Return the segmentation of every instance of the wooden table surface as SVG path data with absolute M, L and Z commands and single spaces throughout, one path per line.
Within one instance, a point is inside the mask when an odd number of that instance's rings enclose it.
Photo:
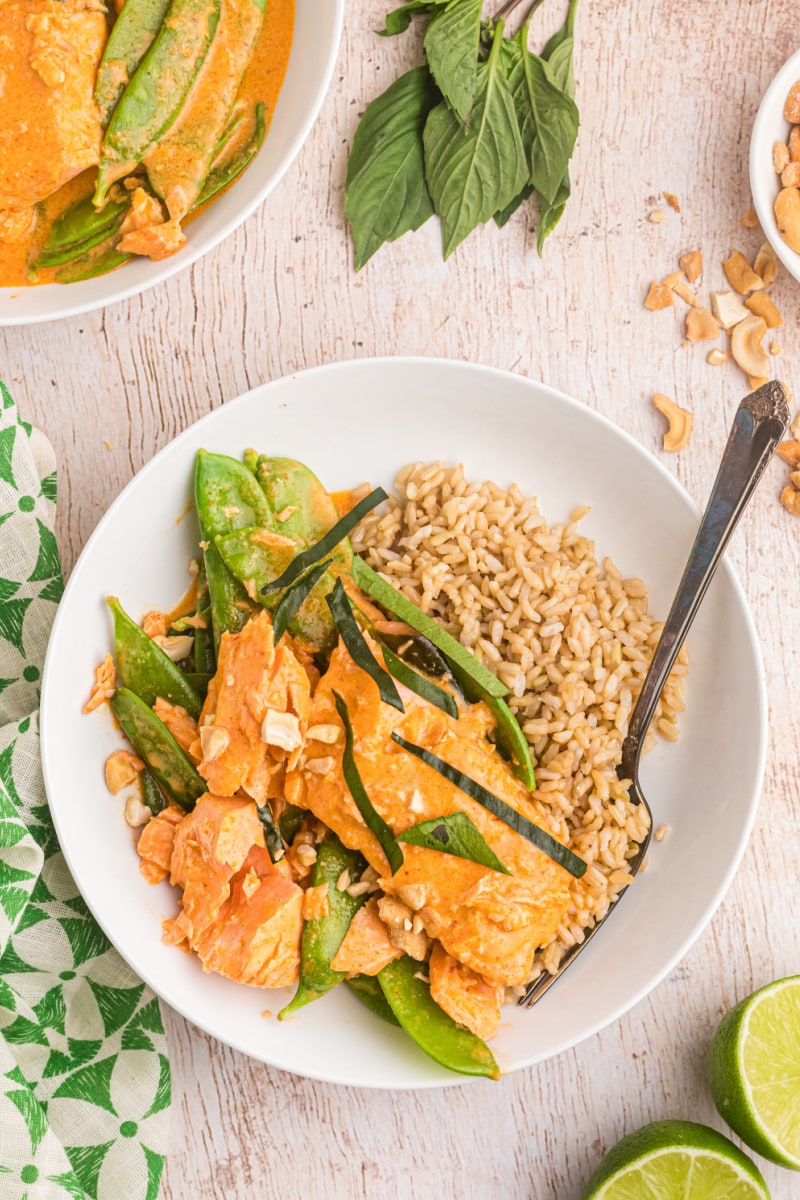
M 649 281 L 675 269 L 680 252 L 702 248 L 708 286 L 725 286 L 719 263 L 734 246 L 753 253 L 761 235 L 738 224 L 750 201 L 746 164 L 751 124 L 764 87 L 798 42 L 795 0 L 582 1 L 576 69 L 582 124 L 568 213 L 540 261 L 523 211 L 501 233 L 487 225 L 443 265 L 435 223 L 383 251 L 356 277 L 343 217 L 345 158 L 359 111 L 419 50 L 414 34 L 386 42 L 372 35 L 386 7 L 381 0 L 351 0 L 338 65 L 324 110 L 300 156 L 266 204 L 209 257 L 154 291 L 101 312 L 46 326 L 0 330 L 0 370 L 26 417 L 43 427 L 55 444 L 60 464 L 59 539 L 67 571 L 111 500 L 153 453 L 195 419 L 254 385 L 306 366 L 383 353 L 434 355 L 477 361 L 544 380 L 609 416 L 661 459 L 700 504 L 707 494 L 733 411 L 746 386 L 735 366 L 709 367 L 702 346 L 682 347 L 680 312 L 648 313 L 641 304 Z M 751 989 L 800 969 L 798 749 L 800 737 L 797 672 L 800 523 L 777 503 L 786 470 L 776 462 L 735 539 L 732 556 L 755 612 L 768 672 L 772 749 L 756 828 L 735 882 L 709 927 L 673 974 L 619 1022 L 560 1058 L 492 1084 L 396 1095 L 319 1085 L 264 1066 L 228 1049 L 167 1011 L 175 1083 L 173 1137 L 164 1190 L 166 1200 L 340 1198 L 574 1200 L 603 1151 L 626 1132 L 649 1120 L 674 1116 L 721 1126 L 702 1078 L 705 1048 L 720 1014 Z M 800 394 L 800 287 L 783 275 L 773 292 L 785 318 L 776 373 Z M 695 411 L 695 432 L 688 449 L 677 457 L 659 450 L 663 422 L 650 406 L 652 391 L 664 391 Z M 798 1178 L 762 1163 L 774 1200 L 800 1194 Z M 548 35 L 560 20 L 561 0 L 547 0 L 534 28 Z M 664 189 L 680 197 L 680 217 L 664 205 Z M 660 225 L 647 220 L 656 206 L 666 210 Z

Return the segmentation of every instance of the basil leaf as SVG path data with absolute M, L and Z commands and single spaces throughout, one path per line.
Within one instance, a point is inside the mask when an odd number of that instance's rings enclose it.
M 554 83 L 569 97 L 575 99 L 575 85 L 573 69 L 573 54 L 574 46 L 572 38 L 567 38 L 556 47 L 550 57 L 543 56 L 548 63 Z
M 496 871 L 506 874 L 512 874 L 500 861 L 475 825 L 465 813 L 457 812 L 446 816 L 419 823 L 398 836 L 397 840 L 403 842 L 446 853 L 475 862 Z
M 495 213 L 493 218 L 498 228 L 503 228 L 510 218 L 525 201 L 533 194 L 534 190 L 531 184 L 527 183 L 519 194 L 504 208 Z
M 353 614 L 350 604 L 340 578 L 337 578 L 335 585 L 326 598 L 329 609 L 345 645 L 353 661 L 372 678 L 379 690 L 382 701 L 403 713 L 405 709 L 396 687 L 390 675 L 378 662 L 372 653 Z
M 393 731 L 392 740 L 428 765 L 474 800 L 481 804 L 515 831 L 577 878 L 583 877 L 587 869 L 587 864 L 567 847 L 542 828 L 521 815 L 518 811 L 473 779 L 426 749 L 407 740 Z
M 574 27 L 578 0 L 570 0 L 567 17 L 563 26 L 553 34 L 546 44 L 542 52 L 542 58 L 549 61 L 552 57 L 556 49 L 568 38 L 574 38 Z
M 475 97 L 478 77 L 478 57 L 480 46 L 482 0 L 450 0 L 446 7 L 435 15 L 429 25 L 424 38 L 424 50 L 431 73 L 444 98 L 460 121 L 465 122 L 469 117 Z
M 478 66 L 476 92 L 470 122 L 464 127 L 444 101 L 433 109 L 425 125 L 424 136 L 426 175 L 435 210 L 442 219 L 444 259 L 448 257 L 476 226 L 486 221 L 511 201 L 524 186 L 528 175 L 525 151 L 501 53 L 503 22 L 496 25 L 493 44 L 487 62 Z
M 450 0 L 410 0 L 386 15 L 384 29 L 376 31 L 379 36 L 386 37 L 396 35 L 407 31 L 413 15 L 429 15 L 450 2 Z
M 545 60 L 530 52 L 527 47 L 528 26 L 524 25 L 514 40 L 508 43 L 503 56 L 518 118 L 522 140 L 529 163 L 530 182 L 548 205 L 554 201 L 567 169 L 576 141 L 580 117 L 575 102 L 558 87 Z
M 266 846 L 272 863 L 277 863 L 284 859 L 285 853 L 282 839 L 272 811 L 267 802 L 262 806 L 256 805 L 257 812 L 262 826 Z
M 425 177 L 422 135 L 428 114 L 437 102 L 438 95 L 426 67 L 418 67 L 403 75 L 367 107 L 356 132 L 347 168 L 345 209 L 355 245 L 355 268 L 359 271 L 382 245 L 420 227 L 434 212 Z
M 277 644 L 321 577 L 332 563 L 333 559 L 327 559 L 311 568 L 307 573 L 296 580 L 285 592 L 275 610 L 273 618 L 273 629 L 274 643 Z
M 410 690 L 454 719 L 458 719 L 458 708 L 452 695 L 415 671 L 394 654 L 388 646 L 382 644 L 382 651 L 386 667 L 392 676 Z
M 337 711 L 344 726 L 346 740 L 342 763 L 343 775 L 349 791 L 365 823 L 378 840 L 386 856 L 393 874 L 401 868 L 404 860 L 402 852 L 390 828 L 374 807 L 363 784 L 355 760 L 353 750 L 353 731 L 346 703 L 334 689 L 333 695 Z
M 542 208 L 537 234 L 537 251 L 541 257 L 543 245 L 545 240 L 557 225 L 563 215 L 570 192 L 570 182 L 569 173 L 567 172 L 553 202 Z

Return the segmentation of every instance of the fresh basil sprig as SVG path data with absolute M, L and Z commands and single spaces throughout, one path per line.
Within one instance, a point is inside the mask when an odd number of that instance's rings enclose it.
M 429 21 L 423 43 L 427 64 L 404 74 L 366 108 L 354 140 L 347 172 L 346 214 L 353 233 L 356 270 L 361 269 L 380 246 L 422 226 L 433 213 L 441 217 L 444 259 L 479 225 L 493 217 L 499 227 L 536 191 L 540 200 L 538 252 L 563 213 L 570 191 L 568 168 L 579 126 L 572 67 L 574 20 L 578 0 L 570 0 L 567 22 L 549 40 L 540 56 L 528 50 L 528 24 L 512 38 L 505 37 L 503 20 L 481 21 L 481 0 L 411 0 L 387 14 L 384 36 L 405 32 L 415 14 Z M 516 6 L 507 0 L 501 11 L 506 13 Z

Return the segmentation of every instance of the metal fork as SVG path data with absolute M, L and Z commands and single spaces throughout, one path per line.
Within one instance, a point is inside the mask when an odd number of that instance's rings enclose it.
M 651 839 L 653 816 L 638 779 L 639 762 L 644 740 L 664 686 L 730 538 L 789 422 L 789 413 L 785 391 L 779 382 L 769 382 L 748 396 L 739 404 L 713 488 L 674 600 L 660 636 L 632 714 L 617 771 L 620 780 L 630 781 L 629 794 L 632 803 L 644 805 L 651 820 L 647 834 L 627 869 L 634 877 L 642 866 Z M 591 928 L 582 942 L 568 949 L 554 973 L 545 972 L 534 980 L 518 1002 L 524 1007 L 532 1007 L 574 962 L 618 906 L 627 886 L 600 921 Z

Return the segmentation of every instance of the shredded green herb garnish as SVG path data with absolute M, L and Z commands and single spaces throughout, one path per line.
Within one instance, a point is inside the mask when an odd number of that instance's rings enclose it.
M 286 591 L 282 597 L 274 613 L 273 622 L 274 640 L 276 644 L 286 631 L 289 625 L 312 590 L 333 560 L 327 559 L 310 569 L 307 573 L 296 580 Z
M 474 780 L 426 749 L 408 741 L 394 731 L 392 738 L 397 744 L 420 759 L 474 800 L 481 804 L 515 831 L 577 878 L 583 877 L 588 865 L 564 845 L 544 830 L 524 817 L 512 807 Z
M 356 764 L 353 751 L 353 731 L 346 702 L 334 689 L 333 694 L 337 711 L 344 726 L 346 738 L 342 764 L 344 777 L 349 791 L 363 819 L 379 842 L 389 862 L 393 874 L 401 868 L 404 860 L 402 851 L 390 828 L 373 806 L 365 788 Z
M 261 589 L 264 594 L 287 587 L 310 567 L 322 559 L 340 543 L 370 511 L 389 498 L 383 488 L 376 488 L 354 506 L 352 510 L 334 524 L 324 536 L 298 555 L 278 578 Z
M 454 719 L 458 719 L 458 707 L 452 695 L 411 668 L 387 646 L 382 643 L 382 651 L 386 667 L 392 676 L 410 690 Z
M 371 677 L 378 687 L 382 700 L 401 712 L 405 711 L 401 698 L 390 675 L 378 662 L 372 653 L 353 614 L 348 598 L 340 578 L 337 579 L 333 589 L 326 598 L 331 614 L 347 649 L 356 664 Z
M 481 833 L 465 813 L 458 812 L 421 822 L 398 836 L 397 840 L 469 860 L 504 874 L 512 874 L 498 858 Z

